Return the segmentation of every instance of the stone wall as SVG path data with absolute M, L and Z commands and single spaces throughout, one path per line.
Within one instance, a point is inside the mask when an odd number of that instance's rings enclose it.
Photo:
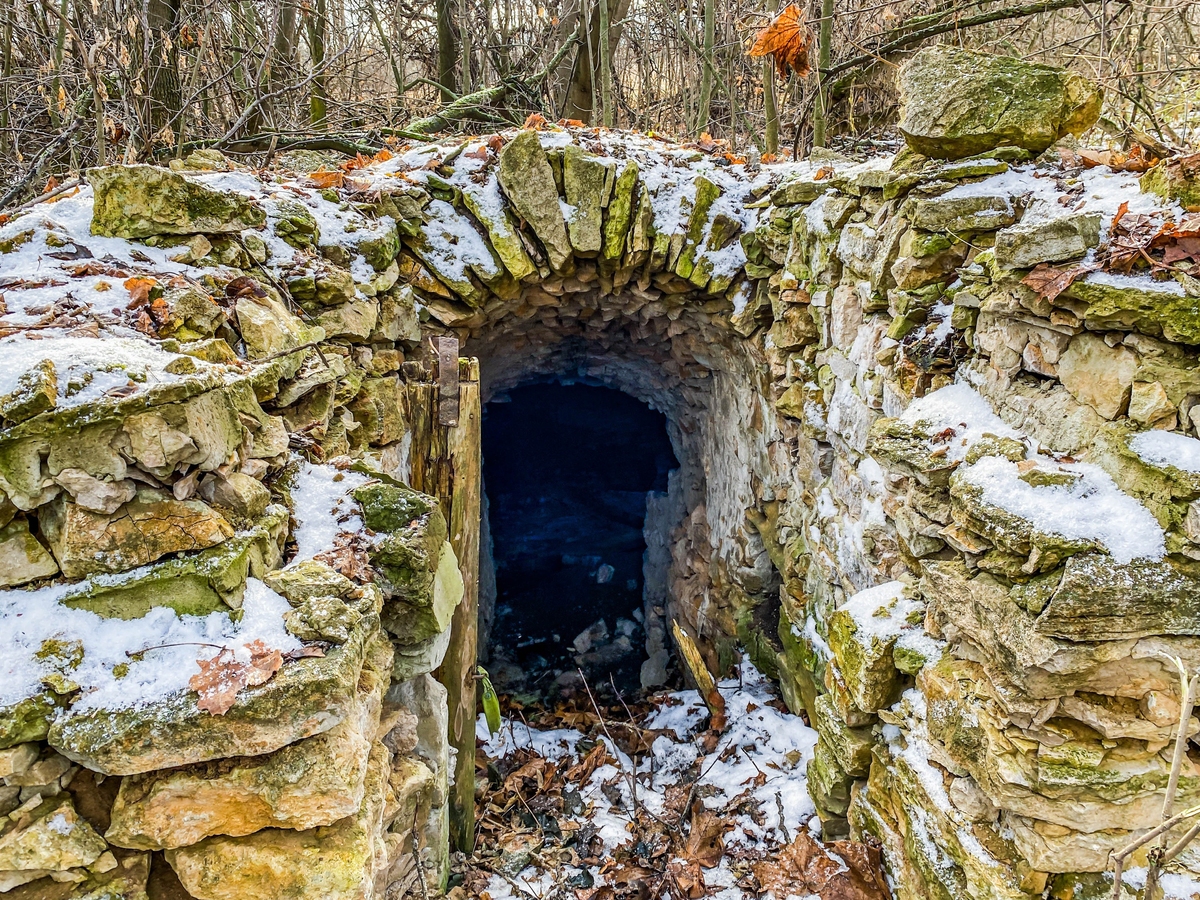
M 647 683 L 662 678 L 672 621 L 698 643 L 710 670 L 724 670 L 740 646 L 821 734 L 807 777 L 825 832 L 880 840 L 900 898 L 1098 897 L 1111 850 L 1158 822 L 1182 691 L 1170 656 L 1200 665 L 1196 562 L 1200 560 L 1197 283 L 1183 264 L 1155 279 L 1104 271 L 1115 229 L 1182 218 L 1178 205 L 1141 191 L 1136 176 L 1074 166 L 1048 148 L 1099 110 L 1094 90 L 1046 68 L 948 53 L 922 54 L 907 72 L 910 95 L 930 79 L 993 98 L 1019 74 L 1032 99 L 998 125 L 910 102 L 902 129 L 912 145 L 865 163 L 832 155 L 754 170 L 721 151 L 626 134 L 553 127 L 391 151 L 368 163 L 292 155 L 258 176 L 204 152 L 164 169 L 119 166 L 91 173 L 88 191 L 38 208 L 0 229 L 6 265 L 11 387 L 0 401 L 6 611 L 40 603 L 94 612 L 92 623 L 165 621 L 177 614 L 216 616 L 212 642 L 244 649 L 259 638 L 288 658 L 269 682 L 236 692 L 225 715 L 207 713 L 185 683 L 156 697 L 137 668 L 164 652 L 190 672 L 213 651 L 149 650 L 141 632 L 112 632 L 127 666 L 85 639 L 33 629 L 0 697 L 0 766 L 7 766 L 0 878 L 33 884 L 125 878 L 131 899 L 146 879 L 147 855 L 195 898 L 279 896 L 270 871 L 298 879 L 289 896 L 365 897 L 412 887 L 414 834 L 432 886 L 444 870 L 445 704 L 432 677 L 457 593 L 438 511 L 400 485 L 411 475 L 412 384 L 430 375 L 424 335 L 455 334 L 481 363 L 484 397 L 539 376 L 579 378 L 620 388 L 666 413 L 681 467 L 649 518 Z M 300 770 L 311 747 L 327 794 L 295 798 L 278 786 Z M 154 830 L 169 812 L 224 803 L 237 827 L 178 817 L 177 834 Z M 1200 770 L 1185 756 L 1177 809 L 1198 799 Z M 292 865 L 335 846 L 337 866 Z M 60 843 L 57 816 L 88 822 Z

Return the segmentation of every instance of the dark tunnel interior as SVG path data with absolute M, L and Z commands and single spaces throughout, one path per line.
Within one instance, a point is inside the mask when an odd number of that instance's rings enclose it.
M 622 694 L 636 690 L 645 653 L 642 615 L 644 527 L 648 492 L 666 492 L 669 471 L 678 465 L 668 437 L 665 416 L 626 394 L 607 387 L 554 382 L 524 385 L 494 399 L 485 408 L 483 427 L 483 468 L 495 567 L 497 594 L 488 665 L 497 690 L 541 699 L 579 691 L 579 668 L 593 690 L 611 692 L 610 677 Z

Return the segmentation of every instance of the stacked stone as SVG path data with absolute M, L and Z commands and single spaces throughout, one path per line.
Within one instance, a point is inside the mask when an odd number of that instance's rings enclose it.
M 905 150 L 863 165 L 828 153 L 796 171 L 773 169 L 754 177 L 700 151 L 624 136 L 554 128 L 423 149 L 413 159 L 266 183 L 235 170 L 217 153 L 198 153 L 172 168 L 112 167 L 92 173 L 95 232 L 167 250 L 184 276 L 163 275 L 131 322 L 92 309 L 90 326 L 64 306 L 56 327 L 91 337 L 39 358 L 0 402 L 0 576 L 7 587 L 66 580 L 59 601 L 109 617 L 236 612 L 251 577 L 288 598 L 291 634 L 327 647 L 325 657 L 289 660 L 271 683 L 244 691 L 223 718 L 200 710 L 192 693 L 132 713 L 76 709 L 73 648 L 49 641 L 50 676 L 35 693 L 0 709 L 0 885 L 31 898 L 53 882 L 135 898 L 152 866 L 168 865 L 193 897 L 276 896 L 281 872 L 294 896 L 369 897 L 410 876 L 414 834 L 432 887 L 444 872 L 445 711 L 441 689 L 428 674 L 442 654 L 456 591 L 440 513 L 394 481 L 408 470 L 409 378 L 426 375 L 422 336 L 452 332 L 481 358 L 489 392 L 541 375 L 596 378 L 667 412 L 683 468 L 650 507 L 649 683 L 664 673 L 669 618 L 697 643 L 710 670 L 722 670 L 739 643 L 820 734 L 808 782 L 825 830 L 880 839 L 901 897 L 1091 897 L 1111 850 L 1158 821 L 1181 690 L 1169 656 L 1200 665 L 1194 563 L 1200 560 L 1200 475 L 1146 449 L 1144 432 L 1197 433 L 1195 282 L 1087 275 L 1050 299 L 1022 282 L 1040 262 L 1069 267 L 1098 244 L 1118 200 L 1151 206 L 1128 182 L 1101 199 L 1080 193 L 1060 165 L 1016 168 L 1096 118 L 1099 95 L 1079 79 L 1050 68 L 942 50 L 920 54 L 906 70 Z M 989 496 L 968 468 L 1012 466 L 1029 489 L 1077 485 L 1068 460 L 1086 456 L 1163 529 L 1161 561 L 1120 557 L 1099 541 L 1070 538 Z M 308 558 L 282 569 L 298 450 L 315 460 L 362 456 L 376 477 L 352 501 L 374 538 L 342 542 L 352 580 Z M 5 226 L 0 252 L 67 243 L 49 218 Z M 982 434 L 963 415 L 911 404 L 952 384 L 986 407 Z M 1186 756 L 1177 809 L 1197 798 L 1200 773 Z M 985 114 L 996 96 L 1015 96 L 999 118 Z M 156 343 L 117 339 L 129 323 Z
M 914 87 L 924 79 L 952 85 L 983 63 L 978 56 L 920 54 L 908 69 L 907 148 L 884 168 L 830 164 L 833 178 L 787 183 L 776 191 L 749 258 L 776 264 L 760 307 L 779 354 L 776 408 L 793 422 L 795 494 L 760 517 L 760 529 L 784 572 L 778 666 L 789 705 L 806 710 L 820 737 L 808 780 L 824 826 L 882 840 L 902 897 L 1081 897 L 1110 893 L 1110 853 L 1159 822 L 1179 712 L 1180 681 L 1171 656 L 1197 666 L 1195 503 L 1198 476 L 1136 450 L 1141 429 L 1195 433 L 1195 282 L 1086 276 L 1051 300 L 1021 282 L 1041 262 L 1069 268 L 1099 243 L 1103 217 L 1030 196 L 1028 180 L 991 179 L 1055 141 L 1021 127 L 1006 134 L 1009 146 L 928 119 L 970 105 L 923 100 Z M 1013 462 L 1030 486 L 1071 485 L 1079 478 L 1053 462 L 1085 457 L 1143 505 L 1164 529 L 1167 554 L 1161 561 L 1117 559 L 1094 541 L 1064 538 L 1037 519 L 1001 508 L 957 468 L 994 456 Z M 910 402 L 956 379 L 974 387 L 999 415 L 995 435 L 975 436 L 964 455 L 946 454 L 967 421 L 899 418 Z M 1063 75 L 1031 120 L 1048 121 L 1097 102 Z M 1185 755 L 1177 809 L 1194 804 L 1200 769 Z M 1049 71 L 1005 61 L 994 77 L 1053 78 Z
M 182 260 L 228 268 L 162 281 L 149 303 L 156 344 L 112 336 L 33 345 L 50 349 L 1 402 L 0 584 L 7 587 L 59 579 L 44 601 L 111 619 L 161 621 L 164 608 L 182 616 L 240 615 L 250 579 L 260 580 L 287 601 L 286 630 L 303 644 L 264 685 L 244 688 L 220 715 L 204 707 L 195 691 L 113 708 L 89 705 L 73 677 L 88 664 L 82 643 L 47 635 L 35 655 L 47 673 L 36 691 L 0 704 L 0 891 L 13 898 L 75 897 L 144 898 L 150 896 L 382 898 L 389 888 L 436 893 L 448 877 L 448 746 L 446 691 L 431 675 L 448 647 L 450 617 L 464 590 L 438 503 L 371 467 L 399 465 L 406 396 L 395 372 L 415 340 L 413 302 L 360 332 L 347 332 L 326 313 L 303 322 L 271 279 L 233 268 L 254 263 L 256 227 L 266 220 L 258 202 L 152 167 L 114 167 L 91 174 L 96 193 L 93 232 L 176 248 Z M 353 566 L 304 558 L 282 568 L 301 463 L 296 448 L 318 459 L 348 453 L 365 458 L 350 511 L 364 523 Z M 373 288 L 380 309 L 396 299 L 394 259 L 376 282 L 358 284 L 354 301 L 327 308 L 348 321 L 347 307 Z M 224 165 L 219 156 L 202 156 L 190 165 Z M 158 649 L 134 646 L 134 660 Z

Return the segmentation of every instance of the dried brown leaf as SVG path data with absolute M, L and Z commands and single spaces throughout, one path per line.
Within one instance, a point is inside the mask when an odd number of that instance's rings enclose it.
M 810 73 L 809 51 L 813 40 L 813 34 L 806 22 L 803 10 L 799 5 L 792 4 L 786 7 L 760 32 L 749 52 L 751 59 L 769 55 L 773 56 L 779 76 L 785 80 L 792 70 L 801 78 Z

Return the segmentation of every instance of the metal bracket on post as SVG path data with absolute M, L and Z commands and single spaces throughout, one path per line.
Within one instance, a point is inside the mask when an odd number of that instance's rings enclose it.
M 438 421 L 440 425 L 454 427 L 459 424 L 460 404 L 459 367 L 459 340 L 455 337 L 440 336 L 436 338 L 438 362 Z

